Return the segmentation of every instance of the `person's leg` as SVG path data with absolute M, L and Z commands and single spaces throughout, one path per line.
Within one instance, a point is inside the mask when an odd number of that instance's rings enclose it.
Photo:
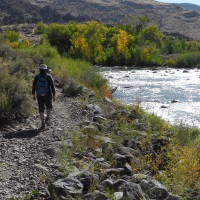
M 44 112 L 45 106 L 44 108 L 45 103 L 44 98 L 43 96 L 38 96 L 37 98 L 38 102 L 39 114 L 41 122 L 41 128 L 45 128 L 45 121 Z
M 52 109 L 47 109 L 47 118 L 50 119 L 51 117 L 51 113 Z
M 46 101 L 47 115 L 45 121 L 47 125 L 50 125 L 51 121 L 50 123 L 51 118 L 52 104 L 52 100 L 51 96 L 47 96 Z
M 44 112 L 40 112 L 39 114 L 40 114 L 41 123 L 44 124 L 45 122 Z

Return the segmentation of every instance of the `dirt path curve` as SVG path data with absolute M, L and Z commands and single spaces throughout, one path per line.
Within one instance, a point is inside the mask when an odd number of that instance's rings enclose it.
M 40 125 L 39 117 L 37 113 L 32 117 L 24 122 L 16 124 L 12 126 L 6 126 L 0 129 L 0 196 L 0 200 L 6 200 L 13 196 L 13 197 L 23 198 L 26 193 L 30 193 L 35 190 L 43 192 L 45 195 L 48 183 L 48 177 L 54 174 L 57 169 L 55 153 L 54 148 L 54 144 L 63 141 L 68 131 L 79 124 L 82 120 L 81 113 L 81 108 L 79 102 L 72 99 L 62 98 L 60 94 L 56 100 L 52 114 L 52 125 L 43 131 L 38 131 L 37 127 L 41 126 Z

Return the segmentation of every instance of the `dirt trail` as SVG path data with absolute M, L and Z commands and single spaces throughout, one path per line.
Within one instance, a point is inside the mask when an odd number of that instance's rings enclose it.
M 48 177 L 53 176 L 58 169 L 57 167 L 55 153 L 55 144 L 61 143 L 65 138 L 68 131 L 79 124 L 82 121 L 80 104 L 76 100 L 65 98 L 61 98 L 61 95 L 58 95 L 52 113 L 52 125 L 43 131 L 39 131 L 38 128 L 40 125 L 39 117 L 37 113 L 32 117 L 24 122 L 16 124 L 12 126 L 6 126 L 0 129 L 0 150 L 1 148 L 0 157 L 0 200 L 5 200 L 11 197 L 24 197 L 25 193 L 30 193 L 35 190 L 40 191 L 45 193 L 48 185 Z

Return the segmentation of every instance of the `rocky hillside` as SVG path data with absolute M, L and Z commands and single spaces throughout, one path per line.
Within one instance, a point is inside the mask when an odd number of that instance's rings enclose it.
M 45 22 L 68 22 L 69 20 L 73 20 L 81 22 L 89 20 L 95 20 L 103 22 L 107 24 L 121 23 L 124 18 L 128 18 L 131 16 L 145 16 L 151 19 L 151 23 L 155 23 L 159 26 L 160 30 L 166 33 L 179 33 L 190 38 L 200 40 L 200 12 L 198 12 L 179 7 L 174 4 L 161 3 L 153 0 L 73 0 L 75 1 L 67 0 L 53 0 L 49 1 L 45 0 L 1 0 L 0 5 L 0 24 L 23 23 L 34 23 L 42 20 Z
M 176 5 L 180 7 L 195 11 L 200 12 L 200 6 L 194 4 L 186 3 L 179 3 L 181 4 L 177 3 Z

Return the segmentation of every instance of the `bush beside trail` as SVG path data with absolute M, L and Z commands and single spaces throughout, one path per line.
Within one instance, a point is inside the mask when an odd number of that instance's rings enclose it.
M 0 75 L 0 87 L 2 92 L 0 94 L 0 119 L 1 125 L 5 124 L 6 123 L 11 123 L 15 120 L 18 120 L 24 117 L 29 117 L 31 113 L 32 115 L 33 107 L 31 99 L 31 96 L 26 94 L 29 94 L 29 86 L 25 80 L 20 80 L 14 76 L 9 75 L 5 71 L 3 74 L 3 71 Z

